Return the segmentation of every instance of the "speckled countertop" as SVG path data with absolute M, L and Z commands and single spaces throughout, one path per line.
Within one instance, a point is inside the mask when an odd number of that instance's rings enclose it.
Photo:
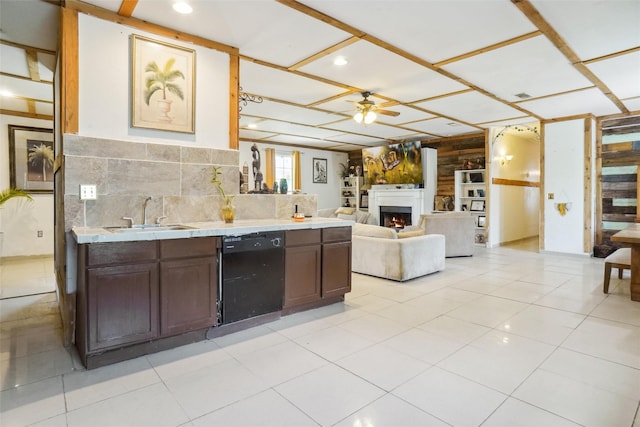
M 237 220 L 229 225 L 221 221 L 211 222 L 199 222 L 175 224 L 179 229 L 169 229 L 171 225 L 164 226 L 162 230 L 151 228 L 140 230 L 129 230 L 100 227 L 72 227 L 72 233 L 77 243 L 82 244 L 108 242 L 118 242 L 152 240 L 189 238 L 194 237 L 219 236 L 231 236 L 248 234 L 256 232 L 286 230 L 309 229 L 349 226 L 353 226 L 353 221 L 330 218 L 314 217 L 301 221 L 273 219 L 253 220 Z

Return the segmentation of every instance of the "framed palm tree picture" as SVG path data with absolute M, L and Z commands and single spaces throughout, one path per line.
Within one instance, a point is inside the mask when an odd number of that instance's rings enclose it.
M 8 125 L 9 135 L 10 184 L 11 188 L 20 188 L 31 193 L 53 193 L 54 142 L 52 129 L 12 125 Z
M 195 133 L 195 119 L 194 115 L 195 97 L 195 50 L 185 48 L 136 35 L 131 35 L 132 51 L 131 126 L 136 127 L 188 133 Z

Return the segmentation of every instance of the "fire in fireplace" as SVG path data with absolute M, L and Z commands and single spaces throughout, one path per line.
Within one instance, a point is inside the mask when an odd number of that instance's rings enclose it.
M 397 230 L 402 229 L 406 226 L 411 225 L 412 209 L 411 207 L 395 206 L 380 206 L 380 226 L 395 228 Z

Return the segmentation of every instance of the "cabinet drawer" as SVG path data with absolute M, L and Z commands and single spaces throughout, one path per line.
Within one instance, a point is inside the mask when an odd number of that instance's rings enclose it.
M 199 238 L 195 238 L 168 240 L 164 240 L 160 241 L 160 254 L 162 259 L 173 258 L 200 257 L 203 256 L 215 256 L 218 245 L 217 243 L 219 238 L 215 237 L 201 237 Z
M 95 243 L 86 245 L 87 249 L 87 266 L 105 265 L 114 264 L 126 264 L 147 261 L 154 261 L 157 257 L 157 241 L 140 241 L 138 242 L 123 242 L 101 243 Z
M 295 246 L 316 244 L 320 243 L 321 239 L 321 229 L 314 229 L 312 230 L 291 230 L 285 232 L 285 246 Z
M 330 228 L 326 228 L 322 229 L 322 243 L 330 242 L 347 241 L 351 241 L 351 227 L 332 227 Z

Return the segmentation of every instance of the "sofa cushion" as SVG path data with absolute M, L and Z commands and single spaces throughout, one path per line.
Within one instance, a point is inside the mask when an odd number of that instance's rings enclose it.
M 389 239 L 397 239 L 397 234 L 394 229 L 386 227 L 377 226 L 368 224 L 363 224 L 357 223 L 352 226 L 352 234 L 362 236 L 382 238 Z
M 338 215 L 337 213 L 337 218 L 340 219 L 347 220 L 356 221 L 356 215 L 354 214 L 349 214 L 339 213 Z
M 420 236 L 425 234 L 425 232 L 422 228 L 418 230 L 408 231 L 403 231 L 396 234 L 399 239 Z

